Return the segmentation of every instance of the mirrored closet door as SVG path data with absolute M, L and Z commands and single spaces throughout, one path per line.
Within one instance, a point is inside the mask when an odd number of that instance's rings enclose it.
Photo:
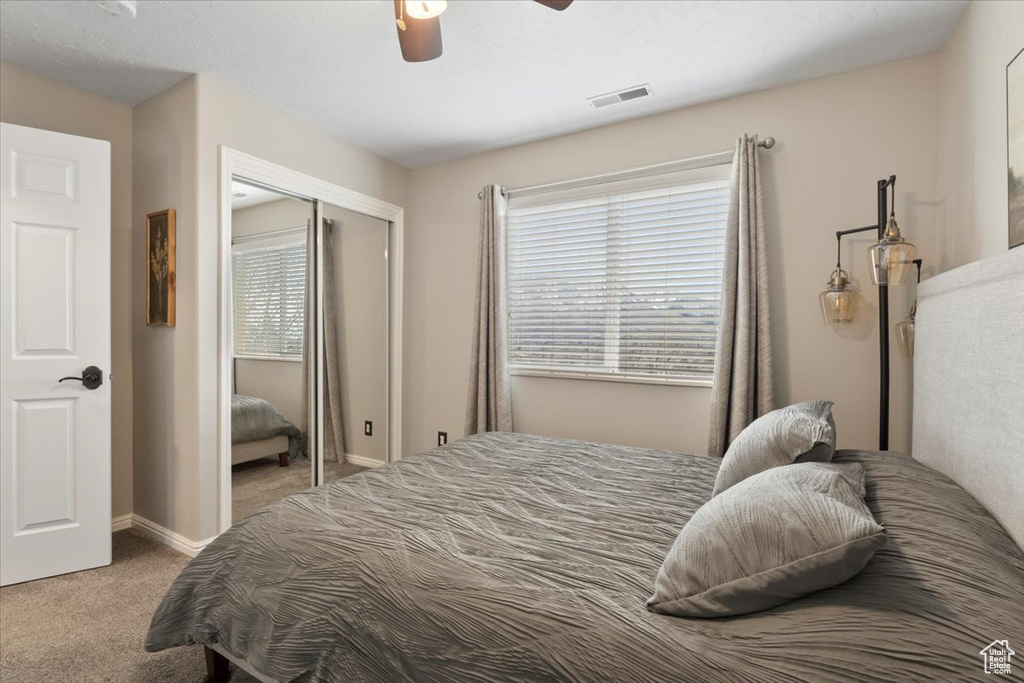
M 231 331 L 231 516 L 234 523 L 285 497 L 390 461 L 390 320 L 389 251 L 392 223 L 312 198 L 298 196 L 236 176 L 231 183 L 230 327 Z
M 316 469 L 308 437 L 313 422 L 308 414 L 310 402 L 304 396 L 309 389 L 304 371 L 308 297 L 314 202 L 236 178 L 231 182 L 231 321 L 233 332 L 233 390 L 231 400 L 231 481 L 232 519 L 235 523 L 270 504 L 310 487 L 315 481 Z
M 318 207 L 322 218 L 317 267 L 320 280 L 320 382 L 318 389 L 321 442 L 322 482 L 328 483 L 368 467 L 386 463 L 388 459 L 389 282 L 388 261 L 389 222 L 321 202 Z

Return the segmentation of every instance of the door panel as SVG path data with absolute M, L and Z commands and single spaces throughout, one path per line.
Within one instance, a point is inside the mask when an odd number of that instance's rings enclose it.
M 76 248 L 74 227 L 65 227 L 29 225 L 14 223 L 13 228 L 12 264 L 14 271 L 12 296 L 14 300 L 12 326 L 15 338 L 15 357 L 60 355 L 74 358 L 75 311 L 74 306 L 75 260 Z
M 76 524 L 74 471 L 76 436 L 75 423 L 77 398 L 15 401 L 14 448 L 13 479 L 14 536 L 42 531 L 56 527 Z M 38 453 L 48 453 L 46 458 L 33 457 Z M 22 492 L 36 492 L 41 495 L 23 495 Z
M 109 564 L 111 559 L 110 463 L 110 143 L 7 124 L 0 125 L 0 346 L 0 584 L 15 583 Z M 91 390 L 76 380 L 90 364 L 103 369 L 103 384 Z
M 74 159 L 54 157 L 14 150 L 12 154 L 13 168 L 12 197 L 33 197 L 44 200 L 77 203 L 78 162 Z

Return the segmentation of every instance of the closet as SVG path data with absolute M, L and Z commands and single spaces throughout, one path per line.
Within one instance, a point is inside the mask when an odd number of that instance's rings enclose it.
M 226 325 L 230 331 L 230 481 L 231 523 L 235 522 L 284 497 L 386 463 L 392 458 L 392 366 L 394 362 L 392 273 L 389 267 L 389 247 L 395 239 L 395 222 L 239 175 L 231 177 L 229 308 Z

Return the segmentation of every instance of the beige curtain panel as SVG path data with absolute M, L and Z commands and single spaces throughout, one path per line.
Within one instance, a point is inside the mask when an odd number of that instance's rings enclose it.
M 708 449 L 708 454 L 722 456 L 734 438 L 756 418 L 772 410 L 774 406 L 773 359 L 771 344 L 767 255 L 762 192 L 757 138 L 744 135 L 737 142 L 733 163 L 730 206 L 728 215 L 719 330 L 712 395 Z
M 324 352 L 321 362 L 324 368 L 324 405 L 320 407 L 320 415 L 324 425 L 324 462 L 345 462 L 345 448 L 340 391 L 341 379 L 338 357 L 336 317 L 333 242 L 333 221 L 323 219 L 324 234 L 322 260 L 323 288 Z M 303 360 L 303 419 L 308 421 L 309 407 L 316 380 L 316 366 L 309 361 L 316 355 L 315 313 L 307 304 L 306 309 Z M 307 241 L 307 259 L 306 298 L 307 302 L 313 299 L 315 233 L 310 229 Z M 313 447 L 308 447 L 312 459 Z M 316 438 L 310 438 L 308 443 L 313 443 Z M 308 433 L 308 424 L 302 427 Z
M 506 202 L 500 186 L 492 185 L 484 188 L 481 194 L 481 216 L 478 261 L 475 317 L 465 431 L 467 435 L 490 431 L 512 431 L 510 387 L 507 363 L 507 326 L 504 290 L 506 279 L 505 268 Z
M 314 403 L 313 393 L 316 385 L 316 365 L 311 361 L 315 356 L 315 312 L 310 304 L 314 300 L 313 287 L 315 280 L 315 232 L 312 218 L 307 221 L 306 246 L 306 276 L 305 280 L 302 358 L 301 372 L 302 376 L 302 423 L 300 427 L 306 438 L 306 453 L 310 460 L 315 462 L 316 448 L 316 435 L 312 433 L 312 425 L 310 420 L 311 408 Z
M 346 458 L 345 437 L 343 429 L 342 405 L 340 397 L 341 369 L 338 360 L 337 329 L 335 309 L 335 288 L 333 242 L 334 222 L 324 218 L 323 259 L 322 271 L 323 293 L 324 351 L 322 361 L 324 365 L 324 405 L 320 411 L 324 422 L 324 462 L 333 462 L 344 463 Z

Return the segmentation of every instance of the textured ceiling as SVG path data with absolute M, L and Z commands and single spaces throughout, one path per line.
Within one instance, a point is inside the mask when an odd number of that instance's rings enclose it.
M 943 46 L 966 3 L 929 1 L 660 2 L 633 0 L 578 0 L 565 12 L 555 12 L 528 0 L 452 0 L 441 18 L 445 53 L 438 61 L 405 64 L 399 54 L 391 1 L 276 2 L 140 0 L 135 20 L 113 16 L 90 1 L 36 2 L 0 1 L 0 59 L 132 106 L 192 73 L 202 73 L 403 165 L 413 167 L 928 52 Z M 596 110 L 589 107 L 586 97 L 650 82 L 654 96 Z
M 233 211 L 260 205 L 283 199 L 286 195 L 255 185 L 232 179 L 231 184 L 231 207 Z

